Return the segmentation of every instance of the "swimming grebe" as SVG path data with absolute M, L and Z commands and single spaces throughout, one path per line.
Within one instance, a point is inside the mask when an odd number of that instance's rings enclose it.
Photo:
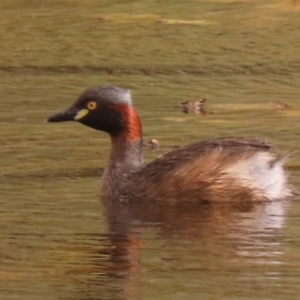
M 102 196 L 109 201 L 126 203 L 139 200 L 179 201 L 196 199 L 206 201 L 235 201 L 239 200 L 266 201 L 286 198 L 293 195 L 294 189 L 288 182 L 283 166 L 288 155 L 276 155 L 269 152 L 271 146 L 261 140 L 238 137 L 219 138 L 193 143 L 189 145 L 171 150 L 149 164 L 144 164 L 142 152 L 142 128 L 140 119 L 132 104 L 131 95 L 128 90 L 115 87 L 91 87 L 84 91 L 70 108 L 48 118 L 48 122 L 77 121 L 85 125 L 109 133 L 111 140 L 111 151 L 108 165 L 103 174 L 102 187 Z

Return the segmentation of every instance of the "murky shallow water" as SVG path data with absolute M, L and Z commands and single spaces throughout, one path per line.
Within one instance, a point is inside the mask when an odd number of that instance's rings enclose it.
M 68 106 L 87 85 L 112 84 L 130 88 L 143 121 L 145 141 L 155 138 L 160 141 L 161 148 L 154 152 L 144 151 L 148 161 L 171 147 L 210 137 L 240 135 L 258 137 L 274 143 L 280 149 L 297 148 L 300 129 L 299 52 L 300 11 L 297 2 L 277 1 L 177 1 L 161 3 L 156 1 L 91 1 L 87 3 L 80 1 L 1 1 L 0 41 L 1 111 L 0 164 L 1 206 L 0 291 L 1 299 L 258 299 L 299 299 L 299 253 L 300 207 L 297 201 L 255 205 L 214 205 L 202 206 L 188 205 L 161 207 L 144 212 L 136 212 L 130 223 L 115 224 L 119 231 L 112 231 L 106 222 L 98 198 L 99 180 L 108 155 L 109 143 L 107 136 L 76 124 L 47 124 L 42 121 L 51 114 Z M 207 97 L 206 117 L 180 113 L 177 102 Z M 299 190 L 299 166 L 300 154 L 296 152 L 288 165 L 293 182 Z M 281 102 L 288 104 L 288 108 L 280 112 L 275 105 Z

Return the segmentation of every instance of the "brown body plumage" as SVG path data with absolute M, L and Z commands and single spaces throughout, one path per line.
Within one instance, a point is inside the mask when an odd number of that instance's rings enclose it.
M 102 189 L 103 198 L 106 203 L 115 202 L 126 203 L 148 201 L 188 201 L 192 200 L 213 201 L 262 201 L 286 198 L 293 194 L 293 189 L 288 185 L 283 166 L 286 156 L 277 156 L 269 152 L 271 146 L 257 139 L 235 138 L 235 137 L 215 139 L 194 143 L 183 147 L 174 149 L 148 164 L 143 164 L 142 149 L 142 134 L 141 123 L 137 113 L 131 103 L 131 97 L 128 91 L 112 87 L 94 87 L 86 90 L 72 106 L 66 111 L 55 115 L 49 118 L 49 122 L 75 120 L 95 129 L 107 132 L 111 135 L 112 147 L 109 162 L 103 176 Z

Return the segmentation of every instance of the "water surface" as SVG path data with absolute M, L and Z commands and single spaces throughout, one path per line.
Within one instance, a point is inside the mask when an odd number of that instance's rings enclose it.
M 291 148 L 296 150 L 288 164 L 291 180 L 299 190 L 299 173 L 300 87 L 300 8 L 296 1 L 188 1 L 176 0 L 171 3 L 151 0 L 137 1 L 39 1 L 3 0 L 0 5 L 2 16 L 0 23 L 1 129 L 0 145 L 1 237 L 0 299 L 5 299 L 266 299 L 299 299 L 299 253 L 300 207 L 297 200 L 255 205 L 198 205 L 162 206 L 149 211 L 136 212 L 128 224 L 117 223 L 113 229 L 106 221 L 99 200 L 100 179 L 109 151 L 109 140 L 107 136 L 75 123 L 51 124 L 43 122 L 48 116 L 69 106 L 87 85 L 116 85 L 131 89 L 135 104 L 142 117 L 145 141 L 155 138 L 160 141 L 161 148 L 154 152 L 145 150 L 145 157 L 148 162 L 172 147 L 211 137 L 237 135 L 261 138 L 275 144 L 278 151 Z M 206 97 L 206 116 L 181 113 L 177 103 L 186 100 L 192 101 Z M 280 102 L 289 105 L 284 111 L 277 108 Z

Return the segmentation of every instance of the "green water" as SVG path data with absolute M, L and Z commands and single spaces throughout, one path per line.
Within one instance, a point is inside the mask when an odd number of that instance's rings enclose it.
M 241 207 L 174 208 L 167 211 L 153 223 L 137 219 L 127 235 L 109 231 L 98 197 L 100 177 L 109 153 L 109 140 L 107 136 L 75 123 L 49 124 L 43 121 L 50 115 L 68 107 L 88 85 L 116 85 L 131 89 L 135 104 L 142 118 L 145 141 L 156 138 L 162 147 L 156 152 L 145 151 L 146 160 L 150 161 L 173 146 L 211 137 L 236 135 L 262 138 L 276 145 L 276 149 L 296 149 L 288 165 L 291 180 L 300 190 L 300 155 L 298 142 L 300 131 L 300 7 L 297 1 L 204 1 L 200 0 L 148 1 L 69 1 L 2 0 L 0 4 L 0 91 L 1 97 L 0 108 L 0 185 L 1 197 L 0 216 L 0 299 L 100 299 L 298 299 L 300 290 L 299 259 L 300 206 L 297 197 L 293 202 Z M 192 101 L 206 97 L 207 116 L 181 113 L 177 103 L 186 100 Z M 275 106 L 282 102 L 290 107 L 281 111 Z

